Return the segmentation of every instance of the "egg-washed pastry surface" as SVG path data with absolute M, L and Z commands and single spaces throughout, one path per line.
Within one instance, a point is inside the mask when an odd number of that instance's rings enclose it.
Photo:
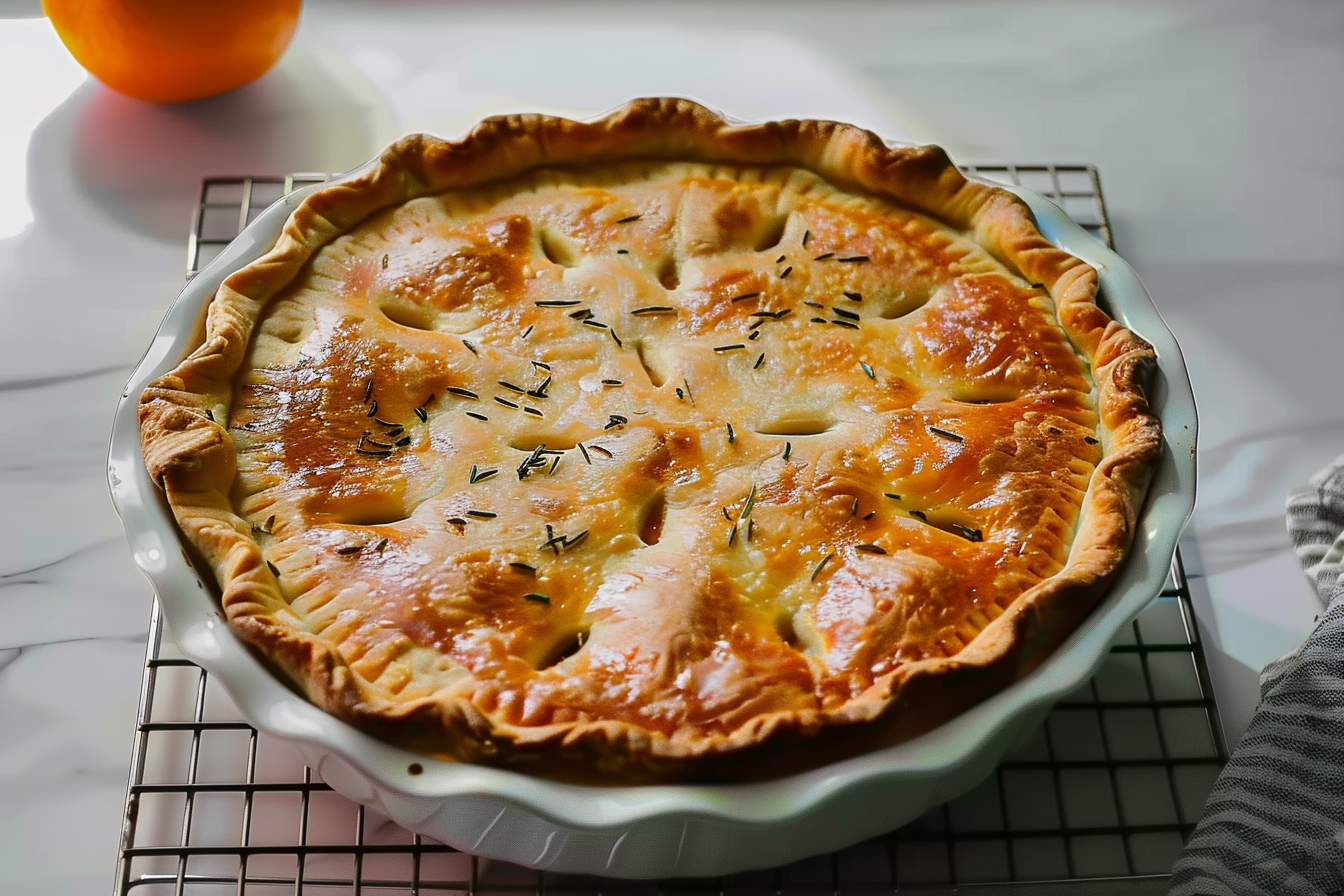
M 963 178 L 936 148 L 892 149 L 853 127 L 811 121 L 737 127 L 688 102 L 644 100 L 590 125 L 529 115 L 488 121 L 457 144 L 413 137 L 390 148 L 370 173 L 308 197 L 271 253 L 229 278 L 210 308 L 204 344 L 142 396 L 145 457 L 201 562 L 215 571 L 229 623 L 319 705 L 369 731 L 432 755 L 508 765 L 542 774 L 632 781 L 778 774 L 925 731 L 1029 671 L 1088 613 L 1123 557 L 1160 436 L 1141 387 L 1153 352 L 1097 308 L 1095 271 L 1045 242 L 1015 196 Z

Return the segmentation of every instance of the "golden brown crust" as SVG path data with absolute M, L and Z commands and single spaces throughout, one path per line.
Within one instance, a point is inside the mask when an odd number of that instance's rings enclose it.
M 412 136 L 390 147 L 366 175 L 314 192 L 296 209 L 272 252 L 227 278 L 210 308 L 203 345 L 141 396 L 144 458 L 194 549 L 217 574 L 229 623 L 320 705 L 357 725 L 429 753 L 560 774 L 617 774 L 629 780 L 774 774 L 926 731 L 1032 669 L 1079 623 L 1104 591 L 1125 554 L 1161 434 L 1143 395 L 1153 351 L 1096 307 L 1096 271 L 1046 241 L 1016 196 L 964 178 L 937 147 L 893 148 L 851 126 L 811 121 L 734 125 L 684 100 L 640 100 L 592 124 L 528 115 L 488 119 L 459 142 Z

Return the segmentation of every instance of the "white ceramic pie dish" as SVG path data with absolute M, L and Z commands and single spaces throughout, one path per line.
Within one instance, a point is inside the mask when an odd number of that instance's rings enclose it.
M 308 763 L 336 790 L 414 830 L 467 852 L 555 871 L 635 878 L 710 876 L 785 863 L 852 844 L 892 829 L 979 783 L 1010 749 L 1037 729 L 1052 705 L 1094 674 L 1115 635 L 1161 591 L 1179 538 L 1194 505 L 1196 416 L 1190 384 L 1178 346 L 1132 268 L 1043 197 L 1011 186 L 1031 207 L 1048 239 L 1098 268 L 1106 310 L 1155 346 L 1159 363 L 1149 397 L 1163 424 L 1166 448 L 1140 516 L 1135 546 L 1110 594 L 1082 627 L 1031 675 L 939 728 L 912 741 L 779 780 L 737 785 L 577 786 L 533 778 L 509 771 L 438 761 L 380 742 L 317 709 L 274 677 L 228 629 L 213 589 L 191 564 L 166 503 L 145 470 L 140 449 L 136 402 L 146 383 L 175 366 L 200 338 L 205 308 L 226 275 L 266 252 L 296 205 L 311 188 L 288 195 L 264 212 L 181 292 L 126 387 L 116 412 L 109 456 L 109 483 L 135 559 L 155 588 L 170 630 L 185 655 L 219 678 L 253 726 L 297 743 Z M 342 177 L 361 175 L 367 165 Z

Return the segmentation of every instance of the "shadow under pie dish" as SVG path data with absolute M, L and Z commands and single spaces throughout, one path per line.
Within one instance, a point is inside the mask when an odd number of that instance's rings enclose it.
M 686 101 L 648 100 L 591 123 L 525 116 L 489 120 L 454 144 L 418 136 L 396 144 L 364 170 L 292 203 L 284 229 L 223 280 L 207 312 L 204 340 L 146 377 L 138 411 L 145 462 L 201 567 L 214 573 L 229 627 L 324 710 L 384 740 L 477 772 L 608 783 L 686 795 L 705 782 L 790 777 L 856 763 L 939 726 L 1036 668 L 1108 592 L 1134 535 L 1144 491 L 1161 455 L 1159 415 L 1145 391 L 1155 372 L 1155 351 L 1096 305 L 1097 270 L 1045 239 L 1026 204 L 1004 190 L 965 180 L 936 148 L 891 148 L 861 130 L 819 121 L 736 126 Z

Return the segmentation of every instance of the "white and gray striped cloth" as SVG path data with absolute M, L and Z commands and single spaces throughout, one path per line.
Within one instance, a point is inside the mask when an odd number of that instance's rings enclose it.
M 1344 891 L 1344 462 L 1343 455 L 1288 498 L 1288 527 L 1298 556 L 1327 605 L 1316 628 L 1299 649 L 1268 666 L 1261 675 L 1261 701 L 1242 740 L 1211 791 L 1203 815 L 1173 870 L 1170 896 L 1247 896 L 1265 894 L 1300 896 L 1340 896 Z

